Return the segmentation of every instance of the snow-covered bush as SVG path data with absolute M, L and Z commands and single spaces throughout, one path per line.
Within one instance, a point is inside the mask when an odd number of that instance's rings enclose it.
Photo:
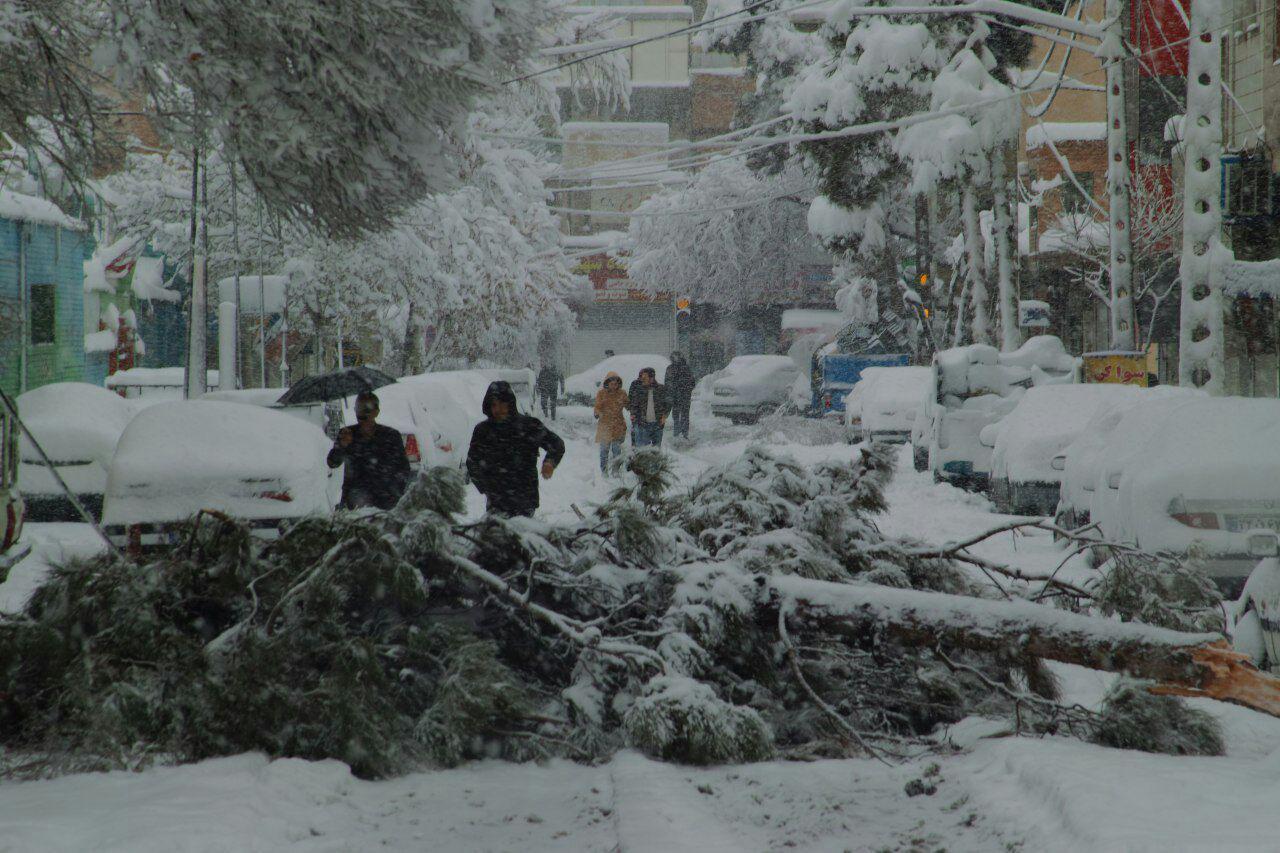
M 1101 714 L 1094 740 L 1099 744 L 1119 748 L 1177 755 L 1223 755 L 1225 748 L 1221 726 L 1215 718 L 1206 712 L 1189 707 L 1173 696 L 1152 695 L 1144 684 L 1128 679 L 1119 679 L 1104 698 Z
M 663 676 L 650 681 L 645 695 L 637 699 L 625 715 L 624 723 L 630 743 L 649 754 L 667 761 L 699 765 L 764 760 L 773 754 L 772 733 L 756 711 L 725 702 L 706 684 L 681 676 Z

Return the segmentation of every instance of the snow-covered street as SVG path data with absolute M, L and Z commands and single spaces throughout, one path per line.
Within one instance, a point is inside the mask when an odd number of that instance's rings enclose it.
M 251 754 L 135 773 L 84 774 L 0 786 L 0 851 L 261 851 L 288 850 L 611 851 L 906 851 L 1093 850 L 1166 851 L 1275 849 L 1273 795 L 1280 783 L 1280 721 L 1233 706 L 1193 699 L 1223 721 L 1229 753 L 1221 758 L 1182 758 L 1109 749 L 1063 738 L 1009 737 L 1007 723 L 972 718 L 939 735 L 956 746 L 892 766 L 866 759 L 758 763 L 706 769 L 659 763 L 630 750 L 595 768 L 558 760 L 542 765 L 488 761 L 380 782 L 359 781 L 338 761 L 271 760 Z M 913 471 L 904 449 L 881 527 L 888 532 L 938 543 L 979 532 L 1008 519 L 992 513 L 986 501 Z M 695 421 L 694 444 L 675 452 L 682 485 L 689 485 L 706 466 L 732 458 L 762 438 L 808 464 L 857 452 L 818 422 L 780 420 L 757 427 L 735 427 L 709 420 Z M 587 409 L 569 407 L 556 423 L 570 445 L 564 463 L 543 489 L 543 516 L 561 520 L 604 499 L 612 484 L 598 477 Z M 985 555 L 1027 568 L 1053 567 L 1062 557 L 1049 536 L 1003 536 L 985 546 Z M 80 527 L 32 525 L 26 534 L 43 560 L 92 548 Z M 1096 706 L 1110 676 L 1055 664 L 1067 700 Z M 0 587 L 9 608 L 35 581 L 35 562 Z M 925 793 L 908 796 L 904 788 L 916 779 Z

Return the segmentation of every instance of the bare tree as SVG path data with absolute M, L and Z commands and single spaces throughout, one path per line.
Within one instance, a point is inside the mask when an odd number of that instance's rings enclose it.
M 1178 248 L 1182 225 L 1182 206 L 1175 202 L 1168 172 L 1160 170 L 1143 170 L 1136 176 L 1131 197 L 1132 236 L 1134 260 L 1133 301 L 1139 315 L 1148 318 L 1144 326 L 1138 321 L 1135 338 L 1141 349 L 1150 344 L 1161 310 L 1178 285 L 1176 272 L 1179 259 Z M 1110 265 L 1108 227 L 1106 216 L 1084 207 L 1061 214 L 1046 236 L 1055 238 L 1071 258 L 1064 270 L 1072 282 L 1085 288 L 1110 310 L 1111 304 L 1108 275 Z

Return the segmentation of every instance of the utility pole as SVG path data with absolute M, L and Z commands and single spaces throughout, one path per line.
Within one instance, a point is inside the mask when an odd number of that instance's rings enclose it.
M 1197 387 L 1217 396 L 1225 393 L 1225 363 L 1221 269 L 1215 261 L 1222 250 L 1220 243 L 1221 223 L 1220 194 L 1222 139 L 1221 29 L 1224 12 L 1222 0 L 1196 0 L 1191 4 L 1186 113 L 1184 119 L 1184 195 L 1179 352 L 1179 381 L 1181 385 Z
M 203 172 L 202 153 L 198 142 L 193 152 L 191 193 L 192 213 L 192 234 L 191 249 L 193 256 L 191 267 L 191 291 L 188 318 L 187 354 L 184 379 L 184 398 L 189 399 L 197 398 L 205 394 L 207 377 L 206 304 L 207 288 L 205 247 L 207 243 L 206 219 L 200 197 L 200 177 Z
M 1130 353 L 1136 348 L 1132 292 L 1132 229 L 1130 219 L 1131 172 L 1127 128 L 1124 60 L 1128 53 L 1124 41 L 1124 0 L 1105 0 L 1106 34 L 1096 55 L 1106 64 L 1108 169 L 1107 176 L 1110 246 L 1109 260 L 1110 348 Z

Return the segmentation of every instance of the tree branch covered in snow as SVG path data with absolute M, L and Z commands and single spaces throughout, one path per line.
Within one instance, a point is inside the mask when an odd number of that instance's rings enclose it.
M 629 744 L 666 760 L 695 763 L 755 760 L 778 754 L 895 753 L 895 746 L 974 713 L 1038 718 L 1029 731 L 1047 731 L 1062 721 L 1041 656 L 1202 687 L 1202 635 L 1073 613 L 1025 600 L 999 600 L 957 564 L 881 535 L 874 524 L 893 465 L 879 448 L 812 468 L 752 447 L 740 459 L 708 471 L 689 489 L 674 489 L 668 457 L 646 450 L 631 457 L 632 479 L 591 515 L 572 525 L 488 518 L 462 523 L 463 485 L 456 472 L 439 469 L 420 476 L 395 510 L 305 520 L 264 544 L 228 518 L 198 518 L 177 547 L 138 566 L 107 557 L 57 570 L 17 619 L 0 622 L 0 713 L 6 747 L 80 755 L 80 766 L 135 765 L 166 756 L 182 760 L 254 750 L 280 755 L 340 758 L 366 777 L 397 773 L 427 762 L 449 765 L 477 757 L 594 759 Z M 1157 710 L 1139 703 L 1125 719 Z
M 811 183 L 795 165 L 776 175 L 758 175 L 737 158 L 713 163 L 693 176 L 686 187 L 661 190 L 640 205 L 631 221 L 629 237 L 632 248 L 627 267 L 630 279 L 653 290 L 674 290 L 700 303 L 715 304 L 733 310 L 761 297 L 792 279 L 796 254 L 804 249 L 805 207 L 811 195 Z

